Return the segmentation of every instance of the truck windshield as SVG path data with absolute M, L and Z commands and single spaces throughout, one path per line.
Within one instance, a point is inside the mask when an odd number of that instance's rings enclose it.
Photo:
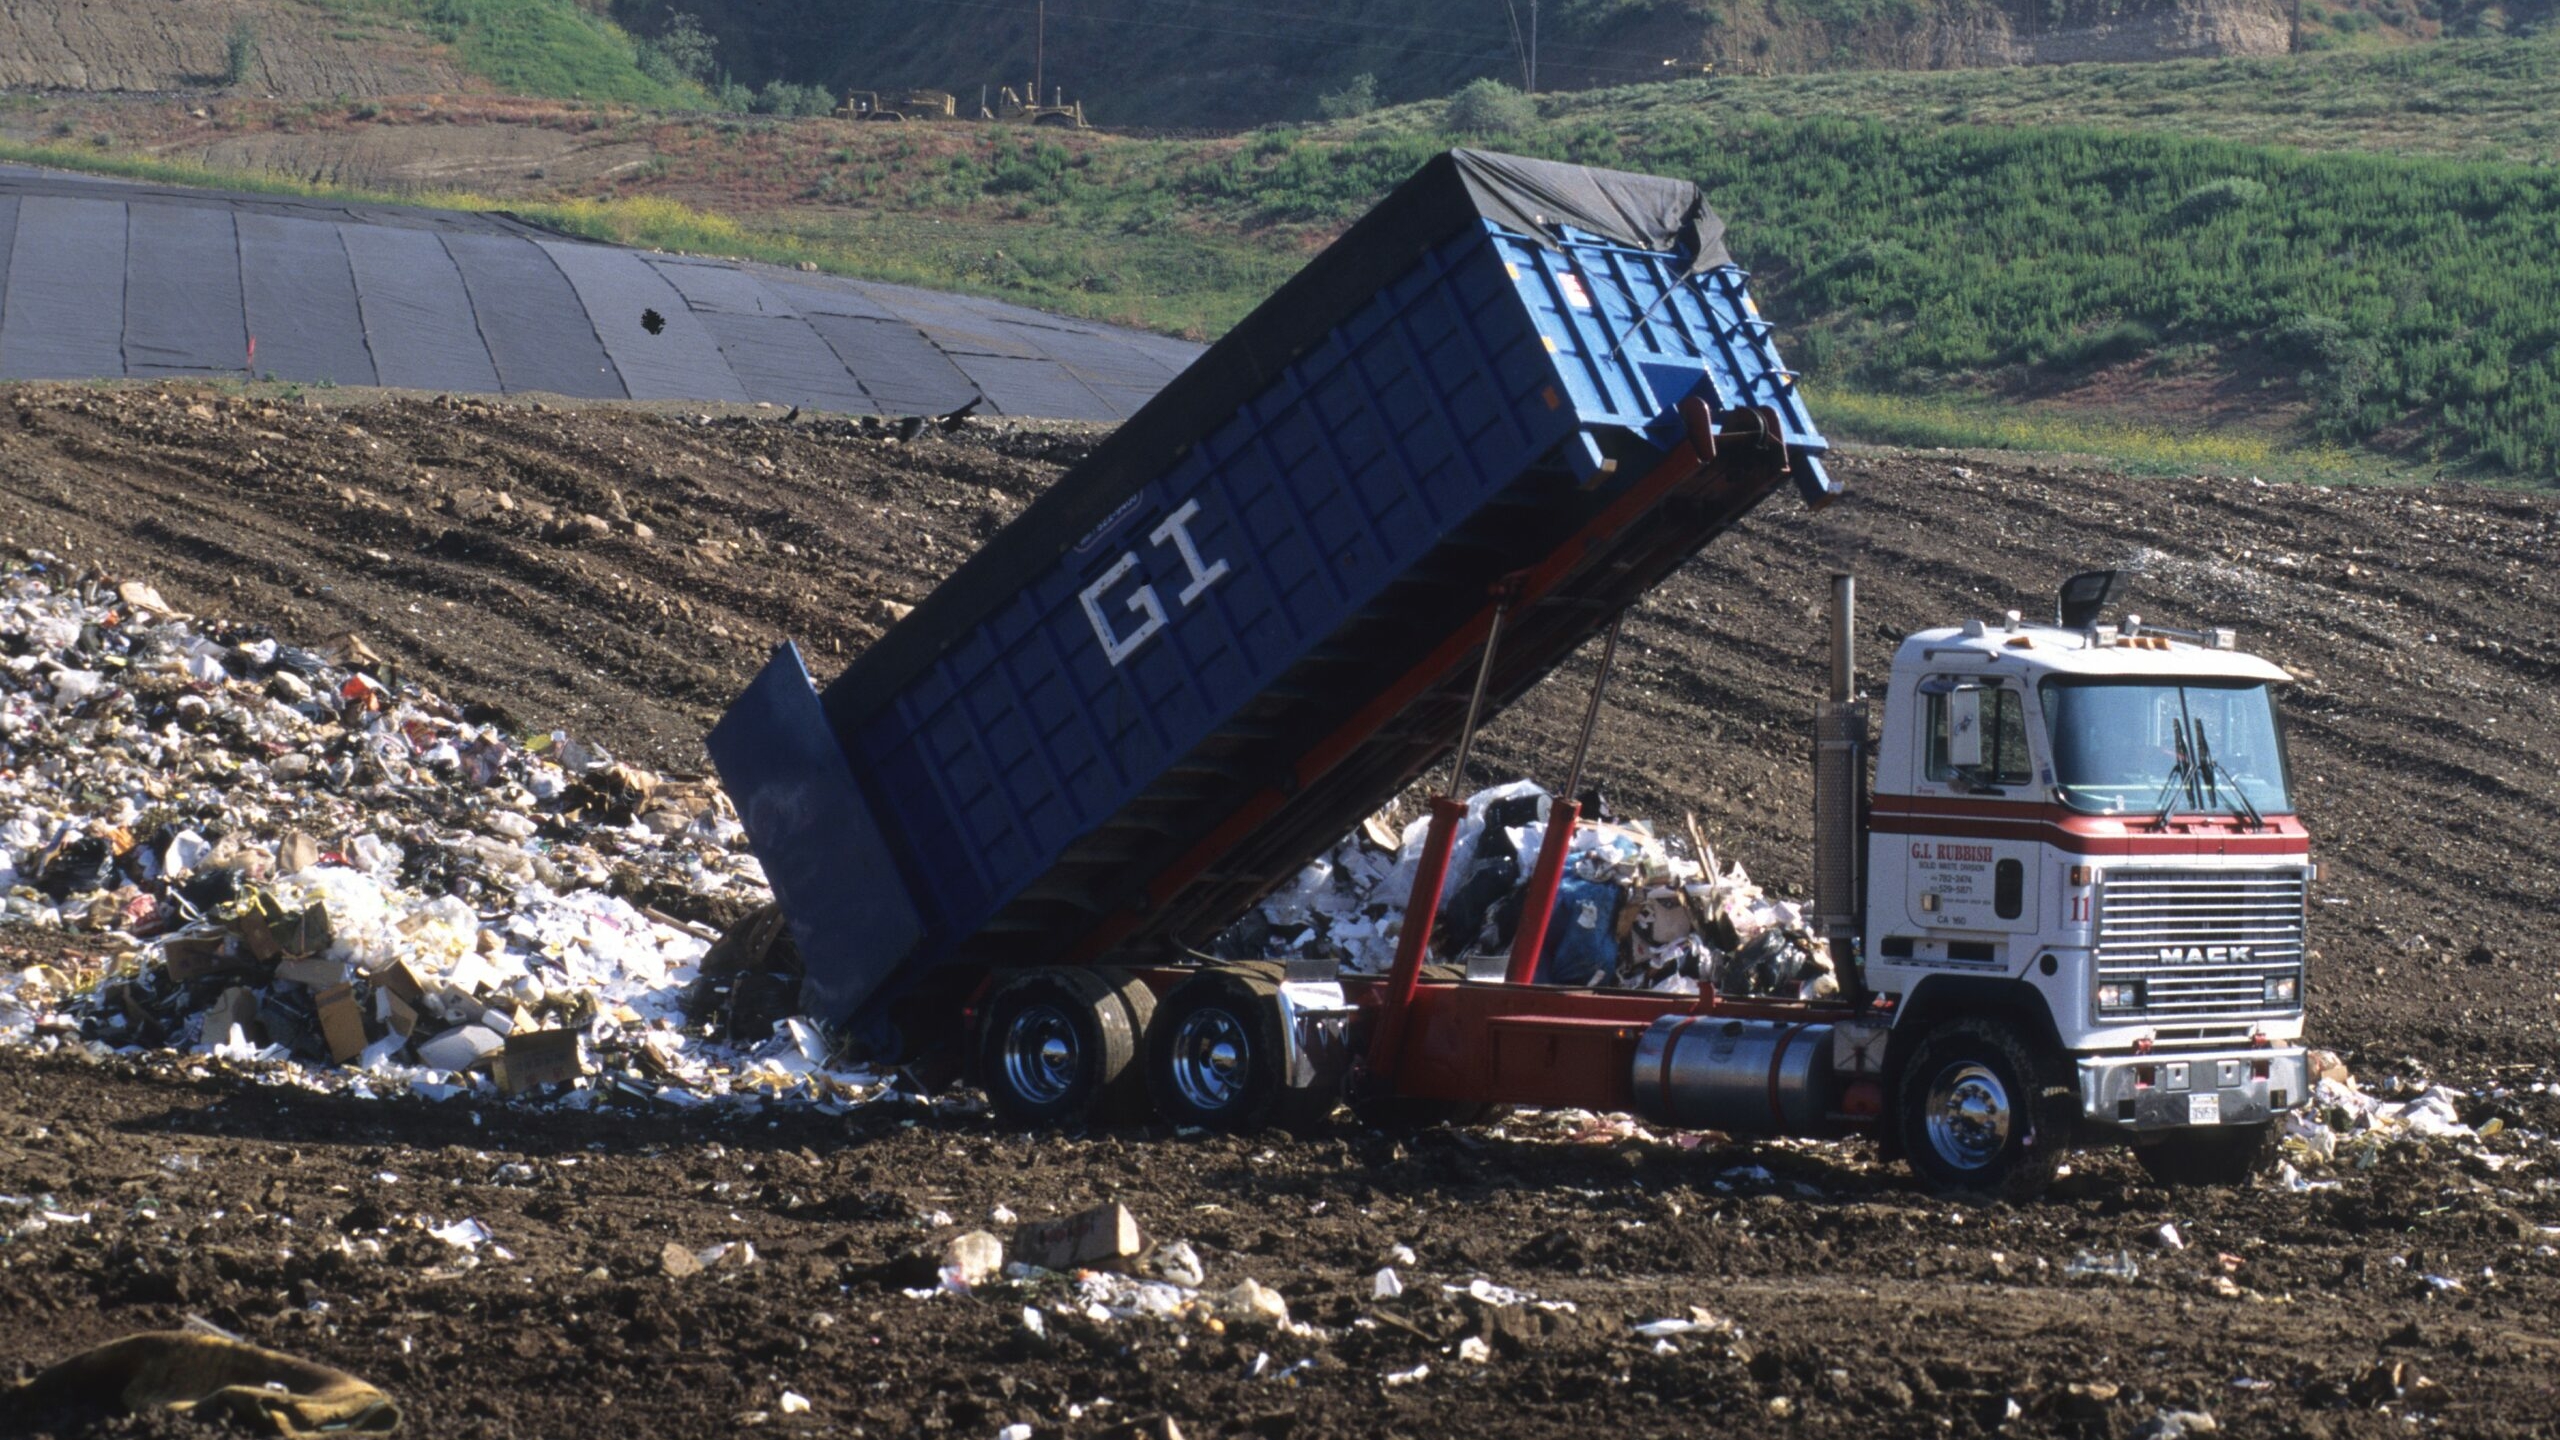
M 2151 812 L 2167 799 L 2175 810 L 2240 809 L 2229 791 L 2235 789 L 2261 813 L 2291 813 L 2286 756 L 2266 683 L 2245 681 L 2127 681 L 2054 678 L 2040 685 L 2058 795 L 2071 808 L 2100 813 Z M 2191 764 L 2182 772 L 2180 732 L 2199 738 L 2215 763 L 2209 776 Z M 2163 797 L 2174 775 L 2176 789 Z

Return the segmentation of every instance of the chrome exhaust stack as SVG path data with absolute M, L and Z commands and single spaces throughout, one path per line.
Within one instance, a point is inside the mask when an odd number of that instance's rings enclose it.
M 1828 939 L 1836 967 L 1851 975 L 1850 962 L 1862 958 L 1858 946 L 1863 924 L 1863 875 L 1866 845 L 1869 720 L 1867 703 L 1857 699 L 1854 668 L 1855 577 L 1844 573 L 1833 575 L 1830 614 L 1830 698 L 1818 706 L 1815 722 L 1815 846 L 1813 923 Z

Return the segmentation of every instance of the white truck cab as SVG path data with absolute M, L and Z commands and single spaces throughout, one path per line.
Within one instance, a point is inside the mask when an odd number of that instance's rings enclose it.
M 1886 1143 L 1932 1179 L 2025 1190 L 2041 1185 L 2070 1139 L 2116 1133 L 2164 1180 L 2237 1180 L 2268 1153 L 2276 1115 L 2305 1098 L 2303 1018 L 2308 836 L 2297 816 L 2272 692 L 2290 678 L 2278 665 L 2235 649 L 2231 633 L 2147 630 L 2136 615 L 2101 626 L 2090 594 L 2113 599 L 2123 582 L 2103 571 L 2076 581 L 2083 602 L 2062 623 L 1974 622 L 1912 634 L 1898 646 L 1875 734 L 1858 929 L 1863 989 L 1891 1014 Z

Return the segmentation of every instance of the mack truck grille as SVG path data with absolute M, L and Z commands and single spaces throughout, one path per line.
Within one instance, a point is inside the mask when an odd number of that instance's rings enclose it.
M 2215 1022 L 2286 1016 L 2299 1012 L 2304 951 L 2306 884 L 2302 870 L 2125 871 L 2103 877 L 2098 906 L 2096 1016 L 2099 1021 Z

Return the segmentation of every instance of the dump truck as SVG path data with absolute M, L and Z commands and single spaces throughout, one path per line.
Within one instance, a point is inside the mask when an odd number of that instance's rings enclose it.
M 1819 1000 L 1540 985 L 1536 967 L 1579 817 L 1570 781 L 1550 808 L 1510 953 L 1426 964 L 1464 803 L 1437 796 L 1391 969 L 1354 975 L 1328 961 L 1208 959 L 1223 927 L 1425 774 L 1463 776 L 1476 728 L 1621 618 L 1649 589 L 1780 489 L 1820 508 L 1840 496 L 1818 431 L 1701 193 L 1677 181 L 1464 150 L 1433 158 L 1194 363 L 820 691 L 788 641 L 712 730 L 708 745 L 798 948 L 802 1004 L 880 1057 L 958 1056 L 1007 1116 L 1047 1123 L 1139 1116 L 1230 1131 L 1309 1121 L 1344 1103 L 1378 1120 L 1464 1119 L 1496 1106 L 1581 1107 L 1736 1135 L 1875 1136 L 1935 1187 L 2033 1194 L 2081 1137 L 2130 1139 L 2164 1176 L 2225 1179 L 2253 1165 L 2303 1086 L 2301 940 L 2309 866 L 2268 695 L 2284 673 L 2209 632 L 2171 633 L 2121 614 L 2120 576 L 2076 579 L 2051 624 L 1979 617 L 1905 639 L 1878 707 L 1856 691 L 1849 584 L 1834 607 L 1833 691 L 1814 716 L 1819 915 L 1842 978 Z

